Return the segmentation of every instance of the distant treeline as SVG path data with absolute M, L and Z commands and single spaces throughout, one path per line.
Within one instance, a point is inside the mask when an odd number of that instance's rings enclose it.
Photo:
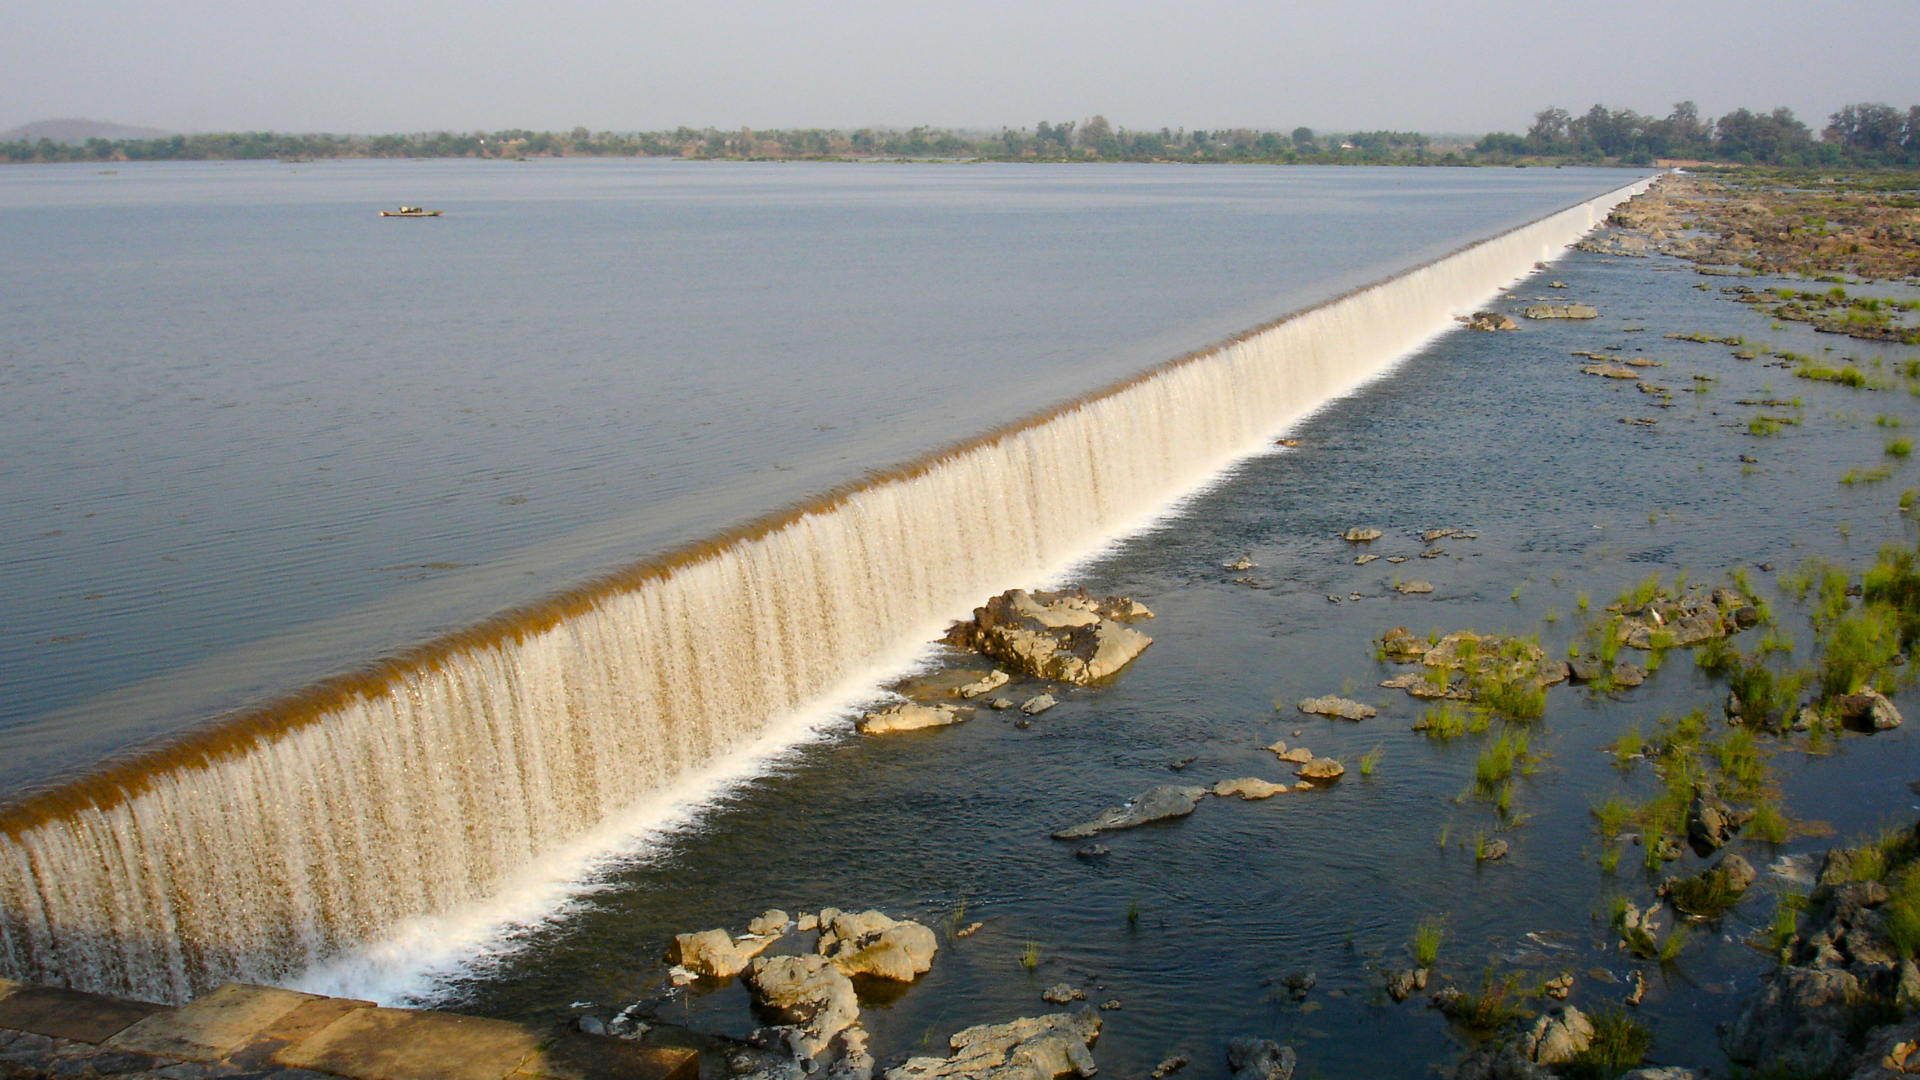
M 1692 102 L 1682 102 L 1663 120 L 1597 105 L 1580 117 L 1558 108 L 1541 111 L 1526 134 L 1493 133 L 1474 141 L 1443 142 L 1415 132 L 1375 131 L 1323 135 L 1303 126 L 1287 132 L 1248 129 L 1135 131 L 1111 125 L 1104 116 L 986 134 L 934 128 L 739 130 L 681 128 L 662 132 L 592 132 L 583 126 L 563 133 L 514 129 L 490 132 L 363 136 L 234 133 L 61 143 L 46 139 L 0 143 L 0 159 L 11 163 L 352 158 L 514 158 L 584 156 L 759 160 L 825 160 L 875 158 L 941 158 L 1007 161 L 1135 161 L 1465 165 L 1552 162 L 1643 164 L 1669 159 L 1781 165 L 1920 165 L 1920 105 L 1903 112 L 1882 104 L 1850 105 L 1835 113 L 1818 136 L 1784 107 L 1765 114 L 1739 109 L 1715 120 L 1703 119 Z

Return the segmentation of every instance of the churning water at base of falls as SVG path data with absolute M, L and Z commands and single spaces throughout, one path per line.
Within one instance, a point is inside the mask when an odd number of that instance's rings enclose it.
M 0 276 L 0 505 L 0 583 L 9 602 L 0 635 L 0 790 L 21 785 L 519 604 L 965 437 L 1619 184 L 1608 171 L 800 165 L 589 161 L 136 164 L 0 169 L 0 220 L 11 242 Z M 381 220 L 375 210 L 402 201 L 446 210 L 439 220 Z
M 1047 573 L 1139 523 L 1281 427 L 1362 383 L 1538 259 L 1552 257 L 1600 218 L 1625 191 L 1577 205 L 1144 376 L 875 476 L 719 540 L 611 571 L 594 582 L 417 645 L 21 800 L 6 811 L 0 870 L 0 932 L 10 973 L 174 1000 L 224 980 L 280 981 L 419 920 L 503 903 L 544 864 L 764 747 L 769 728 L 890 664 L 985 592 Z

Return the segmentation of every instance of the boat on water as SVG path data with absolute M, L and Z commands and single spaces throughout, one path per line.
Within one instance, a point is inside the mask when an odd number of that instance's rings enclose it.
M 403 205 L 396 210 L 380 210 L 380 217 L 436 217 L 441 216 L 441 210 L 428 210 L 423 208 Z

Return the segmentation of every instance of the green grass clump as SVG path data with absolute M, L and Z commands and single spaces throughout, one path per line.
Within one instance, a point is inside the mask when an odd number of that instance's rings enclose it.
M 1903 459 L 1911 455 L 1912 447 L 1911 441 L 1903 437 L 1890 440 L 1885 447 L 1885 453 L 1890 456 Z
M 1890 898 L 1882 907 L 1889 935 L 1903 958 L 1911 959 L 1920 952 L 1920 867 L 1909 865 L 1893 876 L 1890 889 Z
M 1524 733 L 1509 733 L 1503 735 L 1492 744 L 1484 748 L 1476 761 L 1475 772 L 1476 785 L 1483 792 L 1491 792 L 1498 785 L 1512 776 L 1516 764 L 1525 760 L 1528 750 L 1528 740 Z
M 1616 767 L 1628 771 L 1642 755 L 1645 748 L 1644 740 L 1638 725 L 1631 725 L 1608 749 L 1614 754 Z
M 1490 969 L 1483 977 L 1479 992 L 1469 991 L 1463 994 L 1454 1007 L 1453 1015 L 1472 1033 L 1484 1036 L 1498 1031 L 1530 1015 L 1524 1006 L 1526 997 L 1517 972 L 1496 981 Z
M 1498 712 L 1517 720 L 1527 720 L 1539 718 L 1544 712 L 1546 696 L 1545 687 L 1532 679 L 1521 678 L 1510 681 L 1486 680 L 1475 689 L 1475 700 Z
M 1362 776 L 1372 776 L 1383 752 L 1383 746 L 1378 745 L 1360 758 L 1359 767 Z
M 1676 924 L 1672 931 L 1660 942 L 1657 958 L 1663 966 L 1673 963 L 1683 950 L 1686 944 L 1687 929 L 1684 924 Z
M 1617 1007 L 1591 1013 L 1589 1017 L 1595 1031 L 1587 1048 L 1573 1059 L 1570 1075 L 1585 1080 L 1603 1080 L 1618 1076 L 1640 1065 L 1651 1045 L 1651 1034 L 1647 1029 Z
M 1739 901 L 1743 891 L 1731 889 L 1726 875 L 1710 871 L 1674 881 L 1668 890 L 1668 898 L 1676 909 L 1691 915 L 1707 918 L 1716 918 Z
M 1038 968 L 1041 958 L 1041 950 L 1039 944 L 1033 941 L 1027 941 L 1019 961 L 1020 965 L 1030 973 Z
M 1422 920 L 1415 929 L 1414 934 L 1409 944 L 1416 966 L 1420 968 L 1430 968 L 1435 964 L 1444 936 L 1444 929 L 1437 919 L 1429 918 Z
M 1792 834 L 1791 822 L 1773 801 L 1760 802 L 1754 809 L 1754 816 L 1744 828 L 1744 836 L 1773 844 L 1784 843 Z
M 1623 825 L 1630 819 L 1634 812 L 1634 808 L 1617 794 L 1592 808 L 1592 813 L 1597 820 L 1600 833 L 1603 838 L 1610 840 L 1617 838 Z
M 1609 845 L 1599 858 L 1598 865 L 1602 872 L 1610 876 L 1616 873 L 1622 850 L 1619 845 Z
M 1431 739 L 1447 740 L 1458 737 L 1466 732 L 1468 719 L 1465 711 L 1451 701 L 1424 710 L 1415 728 L 1422 731 Z
M 1778 894 L 1773 913 L 1765 930 L 1764 939 L 1773 953 L 1784 961 L 1786 948 L 1790 945 L 1797 932 L 1799 914 L 1808 907 L 1809 899 L 1806 893 L 1787 891 Z

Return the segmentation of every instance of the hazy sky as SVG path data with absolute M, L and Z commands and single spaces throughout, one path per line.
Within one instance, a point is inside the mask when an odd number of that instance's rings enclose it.
M 676 126 L 1022 126 L 1102 114 L 1124 127 L 1396 128 L 1440 132 L 1523 131 L 1534 111 L 1555 104 L 1580 112 L 1595 102 L 1664 115 L 1675 101 L 1692 98 L 1709 117 L 1736 107 L 1791 106 L 1815 127 L 1846 102 L 1920 103 L 1920 1 L 1846 0 L 1821 5 L 1777 0 L 1635 0 L 1558 4 L 1494 0 L 1186 0 L 973 0 L 706 0 L 672 3 L 655 0 L 381 0 L 0 0 L 0 129 L 43 118 L 76 116 L 185 131 L 256 129 L 363 132 L 520 127 L 630 130 Z

